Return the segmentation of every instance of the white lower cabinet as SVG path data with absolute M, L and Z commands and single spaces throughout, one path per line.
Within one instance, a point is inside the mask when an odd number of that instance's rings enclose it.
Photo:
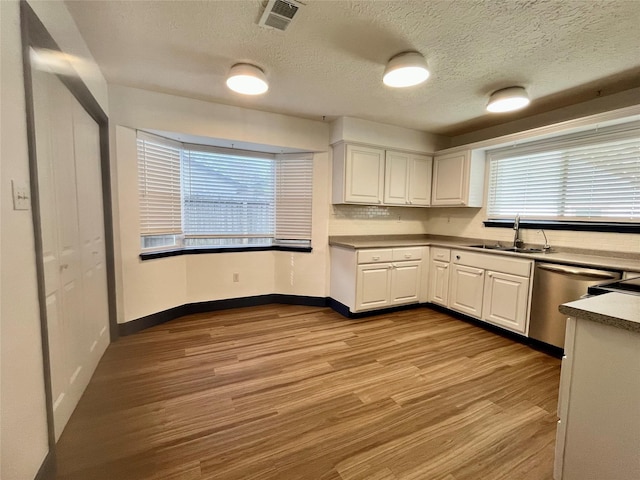
M 430 295 L 430 301 L 506 329 L 526 335 L 528 328 L 529 307 L 533 261 L 488 254 L 456 250 L 448 251 L 452 263 L 445 263 L 447 255 L 439 252 L 437 248 L 432 248 Z M 448 277 L 448 292 L 443 285 L 444 276 Z M 450 265 L 451 274 L 439 273 Z M 434 254 L 439 254 L 441 258 L 434 260 Z
M 358 265 L 357 269 L 356 292 L 356 311 L 375 308 L 381 308 L 389 306 L 391 302 L 390 300 L 391 274 L 392 268 L 391 264 L 384 263 L 382 264 L 372 264 Z
M 554 480 L 638 480 L 640 475 L 640 332 L 621 328 L 614 323 L 610 325 L 591 320 L 589 312 L 592 304 L 596 310 L 602 308 L 616 310 L 599 299 L 605 296 L 586 300 L 585 310 L 584 317 L 569 318 L 566 325 L 565 350 L 561 371 L 558 406 L 559 421 L 557 427 L 554 472 Z
M 476 317 L 482 317 L 483 300 L 484 280 L 485 271 L 483 269 L 456 264 L 454 264 L 451 271 L 450 288 L 450 298 L 449 307 L 460 312 Z
M 428 251 L 428 247 L 416 247 L 356 250 L 337 247 L 331 247 L 331 273 L 330 296 L 347 307 L 353 313 L 414 303 L 425 301 L 426 293 L 422 294 L 424 283 L 422 279 L 423 273 L 422 263 L 423 251 Z
M 421 269 L 422 263 L 417 261 L 404 261 L 395 263 L 392 267 L 391 272 L 390 301 L 392 305 L 399 305 L 409 303 L 417 303 L 419 298 L 421 279 Z
M 435 260 L 432 260 L 430 267 L 430 278 L 429 301 L 444 306 L 448 306 L 449 276 L 449 263 Z
M 429 278 L 428 301 L 437 304 L 444 306 L 448 306 L 449 288 L 450 250 L 448 249 L 433 247 L 431 251 L 429 270 Z
M 488 271 L 485 276 L 482 315 L 483 320 L 519 333 L 526 334 L 530 278 L 492 271 Z

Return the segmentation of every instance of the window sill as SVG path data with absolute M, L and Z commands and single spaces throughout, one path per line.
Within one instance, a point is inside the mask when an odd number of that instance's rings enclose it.
M 625 223 L 603 222 L 573 222 L 533 220 L 520 220 L 520 229 L 527 229 L 561 230 L 572 231 L 583 231 L 602 232 L 625 233 L 640 233 L 640 223 Z M 514 220 L 487 220 L 483 222 L 485 227 L 492 228 L 513 228 Z
M 213 247 L 190 247 L 169 249 L 156 251 L 142 252 L 139 256 L 142 261 L 161 258 L 185 255 L 207 254 L 228 253 L 250 252 L 263 251 L 282 251 L 308 253 L 312 251 L 312 247 L 301 247 L 277 245 L 264 245 L 262 246 L 231 246 L 223 247 L 219 246 Z

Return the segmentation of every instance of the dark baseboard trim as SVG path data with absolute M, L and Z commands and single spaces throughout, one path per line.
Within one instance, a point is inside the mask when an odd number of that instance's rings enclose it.
M 558 358 L 562 358 L 563 354 L 563 349 L 519 334 L 488 323 L 473 317 L 454 311 L 442 306 L 430 303 L 422 304 L 433 310 L 441 312 L 462 320 L 477 326 L 491 332 L 513 340 L 549 355 Z
M 262 295 L 193 303 L 178 306 L 124 323 L 119 325 L 118 332 L 120 336 L 127 336 L 148 328 L 161 324 L 180 317 L 193 314 L 204 313 L 228 309 L 273 304 L 282 304 L 312 306 L 323 307 L 327 306 L 327 298 L 323 297 L 319 297 L 277 294 Z
M 55 451 L 50 450 L 47 454 L 43 462 L 34 479 L 35 480 L 54 480 L 56 476 L 56 462 Z
M 368 311 L 354 313 L 350 311 L 349 307 L 330 297 L 327 297 L 327 306 L 328 306 L 338 313 L 350 319 L 357 319 L 395 312 L 417 308 L 422 306 L 422 304 L 412 304 Z

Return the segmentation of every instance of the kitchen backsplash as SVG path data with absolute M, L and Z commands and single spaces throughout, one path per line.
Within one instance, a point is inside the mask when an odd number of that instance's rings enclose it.
M 425 233 L 425 223 L 427 219 L 426 209 L 420 208 L 355 205 L 332 205 L 329 229 L 330 235 L 370 235 L 393 234 L 418 234 Z
M 482 224 L 486 217 L 485 209 L 465 208 L 421 208 L 349 205 L 333 205 L 329 227 L 330 235 L 371 235 L 394 234 L 432 234 L 482 239 L 507 243 L 513 240 L 513 230 L 509 228 L 487 228 Z M 640 235 L 615 233 L 544 230 L 551 246 L 636 253 L 640 253 Z M 521 238 L 528 244 L 544 244 L 544 238 L 541 232 L 535 229 L 521 229 Z

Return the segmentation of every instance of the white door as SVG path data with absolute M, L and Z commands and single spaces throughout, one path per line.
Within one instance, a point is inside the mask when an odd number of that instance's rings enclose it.
M 384 307 L 390 305 L 390 292 L 391 272 L 392 266 L 387 262 L 382 264 L 374 264 L 358 265 L 357 271 L 356 292 L 356 311 L 368 309 Z
M 482 318 L 491 323 L 519 333 L 526 333 L 526 326 L 529 289 L 529 278 L 489 271 L 486 276 Z
M 396 305 L 418 302 L 419 298 L 421 273 L 421 262 L 417 261 L 413 262 L 400 262 L 393 264 L 391 276 L 391 304 Z
M 384 195 L 384 204 L 405 205 L 407 202 L 408 190 L 407 179 L 408 181 L 409 154 L 397 152 L 387 151 L 385 155 Z
M 448 306 L 449 274 L 449 263 L 435 260 L 431 261 L 429 288 L 429 301 L 433 303 L 439 304 L 444 306 Z
M 432 164 L 433 162 L 431 157 L 416 155 L 412 155 L 409 160 L 409 177 L 408 182 L 409 184 L 408 203 L 412 205 L 427 206 L 431 205 L 432 170 Z
M 384 170 L 384 150 L 366 147 L 351 145 L 347 145 L 346 150 L 345 201 L 354 203 L 375 204 L 381 203 L 383 186 Z
M 108 307 L 105 240 L 104 235 L 104 227 L 102 189 L 99 126 L 79 103 L 74 102 L 74 139 L 76 166 L 78 213 L 78 220 L 82 259 L 83 312 L 84 328 L 88 335 L 83 344 L 89 348 L 84 354 L 89 356 L 89 372 L 93 371 L 109 341 L 108 328 Z
M 102 328 L 108 325 L 108 311 L 104 254 L 104 233 L 96 233 L 96 224 L 102 229 L 103 216 L 102 203 L 95 200 L 103 194 L 100 185 L 96 186 L 96 178 L 100 178 L 99 134 L 97 124 L 84 111 L 69 91 L 56 76 L 33 68 L 33 92 L 40 206 L 40 221 L 42 233 L 42 251 L 45 276 L 45 291 L 55 434 L 58 439 L 86 386 L 100 357 L 108 343 L 107 328 L 102 334 L 102 348 L 97 349 L 91 345 L 100 338 L 94 334 L 99 321 Z M 101 253 L 94 255 L 101 266 L 99 274 L 96 266 L 86 266 L 85 237 L 90 229 L 94 238 L 100 236 L 102 244 Z M 84 282 L 87 270 L 96 281 Z M 88 194 L 89 187 L 95 191 Z
M 484 282 L 484 271 L 485 270 L 456 264 L 453 264 L 452 268 L 450 288 L 450 296 L 449 307 L 453 309 L 478 318 L 482 318 L 482 309 Z

